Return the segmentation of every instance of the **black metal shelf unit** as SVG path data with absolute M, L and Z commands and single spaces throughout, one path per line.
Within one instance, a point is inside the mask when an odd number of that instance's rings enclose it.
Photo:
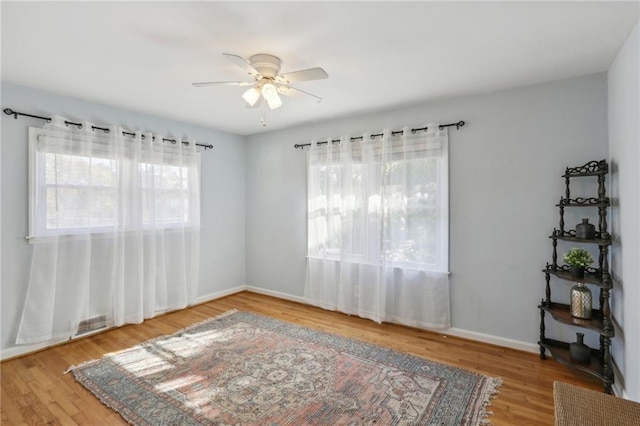
M 552 263 L 547 263 L 543 271 L 546 280 L 545 297 L 538 307 L 540 311 L 540 333 L 539 342 L 541 359 L 546 359 L 547 349 L 558 363 L 586 372 L 598 378 L 603 382 L 604 392 L 610 393 L 614 378 L 611 354 L 611 339 L 614 335 L 610 306 L 610 291 L 612 287 L 608 261 L 608 255 L 611 238 L 607 230 L 607 209 L 610 205 L 610 199 L 606 197 L 605 180 L 609 168 L 606 160 L 588 162 L 582 166 L 566 169 L 562 177 L 565 179 L 565 193 L 556 206 L 559 208 L 559 228 L 555 228 L 549 238 L 552 240 Z M 594 309 L 592 319 L 578 319 L 571 316 L 570 305 L 553 302 L 551 298 L 551 277 L 564 281 L 589 283 L 599 287 L 599 309 Z M 569 343 L 551 339 L 545 336 L 545 312 L 556 322 L 593 331 L 600 335 L 600 348 L 591 348 L 591 361 L 580 362 L 570 358 Z M 598 246 L 598 268 L 587 268 L 584 278 L 575 278 L 570 272 L 569 265 L 558 265 L 558 241 L 577 243 L 594 244 Z M 584 207 L 598 208 L 598 223 L 595 237 L 591 239 L 577 238 L 574 230 L 565 230 L 564 220 L 565 208 Z M 571 198 L 570 188 L 571 178 L 596 177 L 598 184 L 597 197 L 589 198 Z

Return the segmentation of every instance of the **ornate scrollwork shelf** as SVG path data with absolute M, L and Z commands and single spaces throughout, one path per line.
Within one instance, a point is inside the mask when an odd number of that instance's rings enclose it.
M 562 364 L 585 372 L 597 377 L 604 382 L 606 383 L 610 380 L 605 376 L 603 360 L 599 350 L 591 348 L 592 354 L 590 361 L 586 362 L 579 362 L 572 359 L 569 352 L 569 343 L 559 341 L 551 339 L 544 339 L 543 341 L 539 341 L 538 344 L 548 350 L 556 361 Z M 607 384 L 610 386 L 611 382 Z
M 602 288 L 609 289 L 613 288 L 608 274 L 594 268 L 587 268 L 583 278 L 578 278 L 573 275 L 572 274 L 568 265 L 558 265 L 556 270 L 552 265 L 548 264 L 546 268 L 541 271 L 550 274 L 567 281 L 579 282 L 597 285 Z
M 542 309 L 551 314 L 554 319 L 565 324 L 592 330 L 600 334 L 612 337 L 614 333 L 612 329 L 607 329 L 610 327 L 605 327 L 602 313 L 599 309 L 592 310 L 592 319 L 581 319 L 571 316 L 570 305 L 551 302 L 548 306 L 543 300 L 542 302 L 537 308 Z
M 559 363 L 584 371 L 597 377 L 603 382 L 605 392 L 610 393 L 614 378 L 611 355 L 611 337 L 615 336 L 611 313 L 610 300 L 612 285 L 608 261 L 609 247 L 611 243 L 611 237 L 607 229 L 607 210 L 610 205 L 610 200 L 606 195 L 605 178 L 608 172 L 607 160 L 589 162 L 579 167 L 567 168 L 562 176 L 565 181 L 565 192 L 558 203 L 559 219 L 558 228 L 554 228 L 550 238 L 552 242 L 552 261 L 541 271 L 545 273 L 545 296 L 538 307 L 540 312 L 540 358 L 546 359 L 545 351 L 549 351 Z M 599 300 L 599 309 L 592 310 L 592 318 L 587 321 L 571 317 L 569 305 L 553 302 L 551 296 L 552 276 L 561 281 L 580 282 L 599 286 Z M 545 333 L 545 314 L 549 314 L 555 321 L 566 325 L 573 326 L 598 333 L 600 338 L 600 349 L 591 349 L 592 354 L 590 362 L 582 363 L 570 358 L 568 343 L 546 338 Z M 558 242 L 595 244 L 598 248 L 597 268 L 586 267 L 584 276 L 580 278 L 573 275 L 568 265 L 558 264 Z M 597 209 L 598 221 L 594 238 L 590 239 L 577 238 L 575 229 L 565 230 L 565 210 L 572 207 Z M 570 186 L 572 178 L 593 176 L 597 178 L 597 197 L 572 197 Z
M 567 207 L 610 207 L 610 200 L 608 197 L 602 198 L 590 197 L 592 198 L 584 198 L 580 197 L 574 198 L 569 198 L 561 197 L 559 203 L 555 206 L 560 207 L 560 206 Z
M 571 168 L 567 167 L 565 170 L 565 174 L 562 175 L 563 178 L 572 177 L 578 177 L 591 176 L 606 175 L 608 172 L 608 165 L 605 159 L 598 161 L 591 161 L 582 166 L 575 167 Z
M 592 239 L 576 238 L 576 230 L 562 231 L 554 229 L 553 233 L 548 237 L 550 238 L 559 240 L 589 244 L 606 245 L 608 246 L 611 245 L 611 239 L 608 233 L 601 234 L 600 232 L 596 232 L 595 238 Z

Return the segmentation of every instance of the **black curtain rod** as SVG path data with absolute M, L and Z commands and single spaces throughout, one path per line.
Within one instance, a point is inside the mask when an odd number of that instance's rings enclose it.
M 29 114 L 15 111 L 10 108 L 6 108 L 2 111 L 7 115 L 13 115 L 16 120 L 19 116 L 23 116 L 41 119 L 51 123 L 51 118 L 47 117 Z M 92 124 L 92 130 L 101 130 L 106 133 L 110 133 L 110 129 L 105 127 L 93 126 Z M 73 122 L 65 120 L 65 124 L 77 126 L 79 130 L 83 127 L 82 123 Z M 213 149 L 213 144 L 203 144 L 195 143 L 196 146 L 204 147 L 205 151 L 208 149 Z M 163 142 L 170 142 L 175 145 L 178 141 L 174 139 L 163 138 Z M 135 136 L 135 133 L 131 132 L 123 131 L 123 135 Z M 180 140 L 184 145 L 189 145 L 189 142 Z M 141 135 L 144 140 L 146 135 Z M 155 140 L 155 135 L 152 139 Z
M 439 129 L 443 129 L 447 127 L 455 126 L 457 130 L 458 129 L 466 124 L 462 120 L 456 123 L 452 123 L 441 125 L 439 125 Z M 410 133 L 414 134 L 419 131 L 425 131 L 429 128 L 427 126 L 420 128 L 412 128 Z M 300 148 L 304 149 L 305 146 L 311 146 L 311 143 L 304 144 L 295 144 L 293 148 Z M 399 134 L 403 134 L 404 130 L 400 130 L 396 131 L 391 131 L 392 136 L 395 136 Z M 383 136 L 383 133 L 369 135 L 371 139 L 375 139 L 377 137 Z M 349 138 L 351 142 L 363 139 L 363 136 Z M 316 143 L 318 145 L 327 144 L 329 141 L 321 141 Z M 330 140 L 333 143 L 338 143 L 341 141 L 339 139 Z

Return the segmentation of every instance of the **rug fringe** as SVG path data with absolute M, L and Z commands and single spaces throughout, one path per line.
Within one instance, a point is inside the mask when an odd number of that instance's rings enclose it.
M 76 380 L 84 386 L 92 394 L 106 407 L 114 411 L 120 415 L 127 423 L 131 425 L 136 426 L 137 423 L 123 412 L 123 411 L 118 408 L 108 404 L 108 401 L 104 398 L 103 398 L 101 394 L 95 392 L 84 384 L 83 382 L 79 380 L 76 375 Z M 93 360 L 96 361 L 98 360 Z
M 91 360 L 85 361 L 79 364 L 73 365 L 67 368 L 63 373 L 64 374 L 71 372 L 76 369 L 85 367 L 98 361 L 100 360 L 98 359 L 95 359 Z M 107 355 L 109 354 L 105 354 L 105 356 Z
M 499 392 L 498 389 L 503 383 L 503 379 L 499 377 L 498 378 L 490 377 L 489 378 L 486 389 L 486 393 L 480 412 L 478 416 L 478 426 L 485 426 L 493 424 L 488 418 L 494 413 L 492 411 L 488 411 L 488 408 L 491 404 L 491 400 L 495 398 Z

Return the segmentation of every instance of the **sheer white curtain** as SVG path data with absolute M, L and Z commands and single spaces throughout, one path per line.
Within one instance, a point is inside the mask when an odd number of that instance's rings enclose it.
M 352 142 L 348 135 L 343 136 L 339 144 L 330 143 L 320 145 L 314 141 L 308 153 L 308 262 L 305 296 L 306 302 L 331 310 L 337 310 L 378 321 L 394 322 L 417 327 L 442 329 L 450 327 L 448 267 L 448 137 L 446 128 L 439 130 L 438 124 L 430 124 L 427 131 L 414 134 L 406 127 L 400 136 L 385 130 L 382 137 L 371 138 L 366 134 Z
M 30 202 L 30 239 L 33 249 L 29 283 L 17 340 L 19 344 L 71 337 L 77 334 L 79 324 L 95 321 L 107 326 L 141 322 L 160 313 L 185 307 L 196 301 L 199 263 L 200 162 L 193 142 L 188 144 L 163 142 L 162 136 L 138 132 L 133 136 L 123 134 L 123 129 L 111 125 L 106 133 L 85 122 L 81 129 L 66 125 L 63 117 L 55 117 L 42 129 L 30 128 L 29 138 Z

